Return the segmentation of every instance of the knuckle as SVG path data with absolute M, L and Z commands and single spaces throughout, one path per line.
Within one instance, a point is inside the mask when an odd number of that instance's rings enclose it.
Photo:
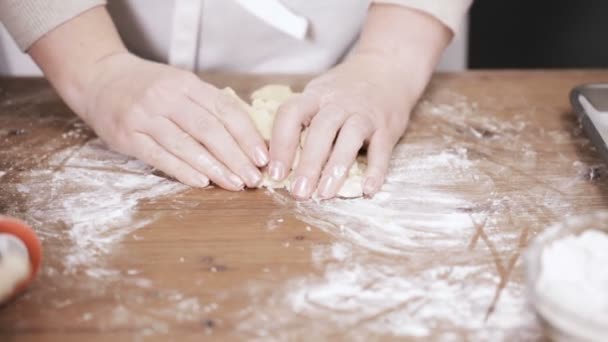
M 138 105 L 134 105 L 127 110 L 124 114 L 116 116 L 116 124 L 119 129 L 126 131 L 132 131 L 136 129 L 141 123 L 140 117 L 144 114 L 144 110 Z
M 127 143 L 128 140 L 125 135 L 121 133 L 118 133 L 108 138 L 102 137 L 103 142 L 107 145 L 109 149 L 122 153 L 129 155 L 133 155 L 133 151 L 129 148 L 130 144 Z
M 188 133 L 184 131 L 180 131 L 174 139 L 169 139 L 171 145 L 171 149 L 175 151 L 182 151 L 186 150 L 191 146 L 190 141 L 191 143 L 191 137 Z
M 233 98 L 224 94 L 219 93 L 215 98 L 214 114 L 218 117 L 217 118 L 223 122 L 233 122 L 235 123 L 240 122 L 248 116 L 241 105 Z
M 148 103 L 157 101 L 158 99 L 166 93 L 165 88 L 166 90 L 165 81 L 160 80 L 153 83 L 147 86 L 143 91 L 143 93 L 139 101 L 143 103 Z
M 319 173 L 319 167 L 315 167 L 314 165 L 310 164 L 300 164 L 297 171 L 296 172 L 298 176 L 302 176 L 306 177 L 310 179 L 317 177 Z
M 369 120 L 360 116 L 354 116 L 347 120 L 344 124 L 340 132 L 345 132 L 349 138 L 360 140 L 364 140 L 368 138 L 371 134 L 373 126 Z
M 133 149 L 132 142 L 136 139 L 135 135 L 138 130 L 138 121 L 134 119 L 134 115 L 125 114 L 127 115 L 119 115 L 113 118 L 113 122 L 111 123 L 110 130 L 104 132 L 104 140 L 111 149 L 131 155 Z
M 284 135 L 280 136 L 273 136 L 270 142 L 270 147 L 272 155 L 282 159 L 287 160 L 293 159 L 299 163 L 307 154 L 306 150 L 300 150 L 300 141 L 297 135 Z
M 200 80 L 194 73 L 186 71 L 182 71 L 180 70 L 177 78 L 182 84 L 189 85 L 196 84 L 194 83 L 200 82 Z
M 374 135 L 378 136 L 379 140 L 386 140 L 389 135 L 391 135 L 394 130 L 386 121 L 379 121 L 381 122 L 376 122 L 374 126 Z
M 312 178 L 317 177 L 321 171 L 323 167 L 324 162 L 320 160 L 317 156 L 308 156 L 304 155 L 298 167 L 298 174 L 306 176 Z
M 230 168 L 234 170 L 242 172 L 242 170 L 247 170 L 251 168 L 252 166 L 248 159 L 240 157 L 239 157 L 232 163 L 228 162 L 227 164 L 231 164 L 235 165 Z
M 292 117 L 293 116 L 297 116 L 306 111 L 307 105 L 308 107 L 313 100 L 310 96 L 306 96 L 302 94 L 293 97 L 284 102 L 285 103 L 280 104 L 277 110 L 277 115 L 284 116 Z
M 298 104 L 296 100 L 288 100 L 288 101 L 280 105 L 279 106 L 277 110 L 277 115 L 284 116 L 282 115 L 290 116 L 288 115 L 293 115 L 293 113 L 297 112 L 298 106 Z
M 166 78 L 163 78 L 155 81 L 144 89 L 141 96 L 135 101 L 143 106 L 148 105 L 152 105 L 156 107 L 164 108 L 162 104 L 173 103 L 177 101 L 179 88 L 183 87 L 183 83 L 178 80 Z
M 319 127 L 325 129 L 336 129 L 340 127 L 343 123 L 343 110 L 338 108 L 335 110 L 324 110 L 323 113 L 318 114 L 312 119 L 311 126 Z
M 374 149 L 377 151 L 384 151 L 388 150 L 394 145 L 393 141 L 397 139 L 395 139 L 390 138 L 387 134 L 377 133 L 376 134 L 370 143 L 370 147 L 372 143 L 375 147 Z M 389 153 L 390 155 L 390 151 L 388 152 L 380 152 L 383 153 Z
M 347 166 L 341 163 L 336 162 L 334 163 L 328 163 L 324 169 L 323 172 L 323 176 L 326 177 L 330 177 L 328 176 L 334 177 L 340 179 L 346 177 L 348 173 L 349 169 Z
M 223 179 L 225 177 L 226 171 L 222 166 L 213 160 L 209 163 L 204 165 L 202 167 L 209 178 L 215 180 L 215 181 Z
M 206 170 L 208 175 L 212 175 L 211 171 L 216 165 L 216 163 L 212 156 L 207 153 L 199 153 L 195 158 L 195 162 L 198 167 L 199 170 Z
M 144 151 L 141 150 L 137 151 L 136 156 L 147 162 L 149 164 L 154 167 L 163 170 L 164 166 L 162 162 L 162 155 L 158 148 L 155 147 L 148 150 L 144 150 Z M 162 171 L 165 172 L 164 170 Z
M 355 115 L 350 118 L 344 123 L 343 128 L 343 129 L 348 130 L 354 132 L 358 132 L 360 133 L 368 131 L 370 126 L 368 122 L 363 118 L 360 116 Z
M 123 149 L 132 152 L 129 154 L 133 154 L 132 150 L 136 148 L 137 147 L 133 145 L 136 140 L 136 138 L 133 132 L 121 132 L 119 131 L 115 136 L 110 143 L 115 145 Z
M 180 90 L 184 92 L 185 93 L 192 91 L 198 86 L 201 81 L 200 80 L 197 76 L 192 73 L 188 72 L 180 71 L 178 76 L 177 79 L 177 84 Z
M 212 116 L 204 114 L 198 114 L 194 120 L 194 124 L 198 131 L 204 136 L 208 136 L 214 134 L 217 130 L 221 128 L 220 122 Z
M 256 143 L 256 137 L 254 133 L 250 130 L 248 126 L 231 121 L 227 121 L 224 126 L 236 141 L 239 142 L 250 144 L 252 145 Z

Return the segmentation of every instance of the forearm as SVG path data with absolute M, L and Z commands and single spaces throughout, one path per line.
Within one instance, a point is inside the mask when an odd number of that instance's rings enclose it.
M 452 31 L 438 20 L 430 15 L 420 11 L 401 6 L 382 4 L 373 4 L 370 8 L 366 22 L 355 50 L 350 58 L 365 56 L 373 58 L 378 58 L 381 63 L 382 67 L 390 68 L 392 73 L 403 73 L 403 77 L 413 78 L 424 87 L 437 64 L 444 50 L 452 39 Z
M 82 115 L 86 112 L 86 87 L 92 80 L 94 67 L 98 62 L 109 56 L 127 51 L 119 36 L 113 23 L 104 6 L 98 6 L 79 15 L 55 28 L 32 45 L 28 51 L 30 55 L 42 70 L 64 100 L 77 114 Z

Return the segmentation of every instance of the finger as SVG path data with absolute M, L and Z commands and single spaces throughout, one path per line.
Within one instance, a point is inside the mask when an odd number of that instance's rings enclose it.
M 280 181 L 286 178 L 290 170 L 291 170 L 303 125 L 307 124 L 317 112 L 319 107 L 317 98 L 303 94 L 292 98 L 279 107 L 273 126 L 272 137 L 270 144 L 270 151 L 271 161 L 269 165 L 269 176 L 276 181 Z
M 200 172 L 208 176 L 213 182 L 226 189 L 234 191 L 238 191 L 243 189 L 244 184 L 240 177 L 233 173 L 220 162 L 206 149 L 186 132 L 182 130 L 175 124 L 166 118 L 161 120 L 150 120 L 147 125 L 147 132 L 155 141 L 169 152 L 188 164 Z
M 378 130 L 373 135 L 367 149 L 367 166 L 364 178 L 363 189 L 364 195 L 368 196 L 372 196 L 379 191 L 385 179 L 389 166 L 391 155 L 396 142 L 391 139 L 386 131 Z
M 193 83 L 187 89 L 187 95 L 193 102 L 206 109 L 218 119 L 222 123 L 251 161 L 259 167 L 265 166 L 269 161 L 269 156 L 268 149 L 264 140 L 258 131 L 253 121 L 249 115 L 236 100 L 223 93 L 216 88 L 199 80 Z
M 269 156 L 268 149 L 264 140 L 258 131 L 252 119 L 246 111 L 240 106 L 236 100 L 218 91 L 215 114 L 224 125 L 241 147 L 258 167 L 266 166 L 269 161 Z
M 241 177 L 249 187 L 256 187 L 262 180 L 262 175 L 259 170 L 243 151 L 238 144 L 218 119 L 196 103 L 187 99 L 180 104 L 180 108 L 171 117 L 179 127 L 201 143 L 220 161 L 234 173 Z
M 205 187 L 209 185 L 209 179 L 203 174 L 193 168 L 189 165 L 165 150 L 155 141 L 147 135 L 139 133 L 135 137 L 132 148 L 136 157 L 159 170 L 175 178 L 184 184 L 196 187 Z
M 327 199 L 335 197 L 345 180 L 351 167 L 356 160 L 358 154 L 365 141 L 370 137 L 373 131 L 373 126 L 367 117 L 356 115 L 350 117 L 345 123 L 341 129 L 330 157 L 324 169 L 318 189 L 319 196 L 323 199 Z
M 321 108 L 319 112 L 313 119 L 307 131 L 308 135 L 303 148 L 299 164 L 295 171 L 295 175 L 291 190 L 292 194 L 299 199 L 304 199 L 309 198 L 316 186 L 321 171 L 326 162 L 331 150 L 338 131 L 344 123 L 348 114 L 340 107 L 333 105 L 328 105 Z

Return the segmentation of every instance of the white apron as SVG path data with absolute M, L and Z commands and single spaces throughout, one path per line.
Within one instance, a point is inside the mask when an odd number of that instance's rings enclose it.
M 253 73 L 313 73 L 323 71 L 340 61 L 349 51 L 358 36 L 366 15 L 370 0 L 325 0 L 321 1 L 303 0 L 158 0 L 109 0 L 108 9 L 127 47 L 139 56 L 194 71 L 205 70 Z M 0 35 L 0 75 L 30 75 L 40 73 L 27 56 L 18 51 L 3 29 Z M 457 53 L 447 51 L 451 56 L 451 70 L 464 67 L 464 45 L 461 41 Z

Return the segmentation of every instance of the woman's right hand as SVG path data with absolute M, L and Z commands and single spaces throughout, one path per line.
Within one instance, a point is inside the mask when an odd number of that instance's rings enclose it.
M 49 31 L 29 47 L 28 52 L 40 67 L 69 107 L 87 122 L 110 147 L 118 151 L 138 158 L 189 185 L 203 187 L 211 181 L 224 188 L 237 191 L 246 186 L 256 186 L 263 180 L 259 170 L 269 159 L 266 145 L 249 116 L 236 101 L 189 72 L 165 65 L 145 60 L 128 53 L 105 7 L 98 6 L 81 13 Z
M 173 67 L 141 59 L 127 52 L 122 52 L 105 57 L 97 62 L 89 75 L 84 94 L 85 100 L 81 116 L 112 149 L 139 159 L 191 186 L 203 187 L 208 185 L 210 180 L 225 189 L 239 191 L 245 186 L 254 187 L 261 182 L 262 176 L 258 168 L 266 165 L 269 159 L 266 145 L 249 116 L 234 100 L 213 86 L 203 81 L 193 74 Z

